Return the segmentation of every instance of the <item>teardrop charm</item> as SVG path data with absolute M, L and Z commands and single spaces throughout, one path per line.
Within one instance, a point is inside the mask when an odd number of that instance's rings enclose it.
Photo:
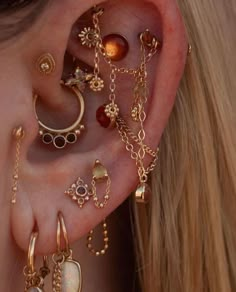
M 93 168 L 93 179 L 96 181 L 103 180 L 108 178 L 108 174 L 107 169 L 103 166 L 99 160 L 96 160 Z
M 141 203 L 145 204 L 148 203 L 151 197 L 151 189 L 147 183 L 141 183 L 137 188 L 135 192 L 135 198 L 137 203 Z

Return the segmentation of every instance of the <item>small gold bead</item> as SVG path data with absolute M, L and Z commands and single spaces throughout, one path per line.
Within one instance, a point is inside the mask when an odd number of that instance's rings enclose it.
M 22 126 L 18 126 L 20 127 L 14 129 L 13 132 L 14 137 L 17 139 L 22 139 L 23 138 L 25 133 L 24 134 L 24 130 Z
M 107 236 L 105 239 L 104 237 L 104 242 L 108 242 L 109 240 L 109 238 Z
M 15 180 L 19 178 L 20 177 L 16 174 L 14 175 L 13 176 L 13 177 Z
M 13 187 L 12 190 L 13 192 L 17 192 L 18 188 L 17 190 L 17 187 Z
M 105 244 L 104 248 L 107 249 L 109 248 L 108 244 Z
M 100 252 L 96 252 L 96 256 L 100 256 Z
M 103 250 L 105 249 L 101 250 L 101 254 L 104 255 L 105 254 L 105 250 Z
M 99 206 L 100 208 L 104 208 L 104 204 L 102 203 L 100 203 Z
M 89 242 L 89 244 L 87 244 L 87 246 L 90 250 L 92 247 L 92 246 Z

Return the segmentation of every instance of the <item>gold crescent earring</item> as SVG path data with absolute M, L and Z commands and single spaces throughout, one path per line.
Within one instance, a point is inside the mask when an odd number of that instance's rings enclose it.
M 72 87 L 66 87 L 69 89 L 73 91 L 73 92 L 76 96 L 77 97 L 80 109 L 78 116 L 75 122 L 70 126 L 66 128 L 62 129 L 55 129 L 48 126 L 41 121 L 37 113 L 37 101 L 39 97 L 36 93 L 34 96 L 34 105 L 35 115 L 39 125 L 39 133 L 42 138 L 43 143 L 46 144 L 52 144 L 58 149 L 62 149 L 68 144 L 73 144 L 77 142 L 78 137 L 81 133 L 81 132 L 85 127 L 81 123 L 82 120 L 84 115 L 85 109 L 84 99 L 79 89 L 75 86 L 70 86 Z

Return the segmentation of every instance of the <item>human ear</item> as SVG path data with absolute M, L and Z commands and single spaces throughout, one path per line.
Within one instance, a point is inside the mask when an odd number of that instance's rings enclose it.
M 76 241 L 105 218 L 124 201 L 135 188 L 138 182 L 137 169 L 135 163 L 131 158 L 120 138 L 116 128 L 107 130 L 100 127 L 95 118 L 96 109 L 108 99 L 109 91 L 105 90 L 101 93 L 86 93 L 86 113 L 84 119 L 84 123 L 87 129 L 74 146 L 58 151 L 43 146 L 37 137 L 37 127 L 27 133 L 23 146 L 23 156 L 24 162 L 17 204 L 12 209 L 12 227 L 15 240 L 22 249 L 26 250 L 31 232 L 35 224 L 39 230 L 38 252 L 46 254 L 55 250 L 56 240 L 56 226 L 57 214 L 60 210 L 64 214 L 70 241 Z M 128 67 L 137 67 L 140 59 L 140 53 L 139 34 L 148 28 L 162 43 L 162 49 L 152 60 L 148 66 L 149 86 L 150 95 L 147 102 L 145 127 L 146 137 L 145 143 L 154 149 L 158 146 L 173 106 L 177 90 L 184 70 L 187 53 L 187 44 L 184 24 L 175 0 L 133 1 L 129 0 L 124 3 L 119 1 L 110 1 L 102 4 L 105 10 L 103 17 L 102 26 L 104 34 L 118 32 L 126 37 L 130 45 L 130 51 L 127 57 L 121 65 Z M 53 4 L 47 11 L 47 21 L 38 24 L 38 36 L 25 51 L 24 55 L 30 56 L 35 60 L 40 47 L 41 52 L 47 51 L 52 53 L 57 63 L 57 68 L 52 75 L 47 77 L 39 75 L 34 66 L 28 68 L 32 81 L 33 88 L 40 96 L 43 102 L 42 118 L 47 119 L 47 113 L 51 108 L 59 114 L 54 117 L 62 116 L 64 109 L 68 110 L 68 114 L 58 122 L 69 122 L 77 109 L 70 108 L 71 95 L 60 86 L 60 79 L 63 74 L 64 58 L 66 51 L 71 55 L 93 65 L 94 52 L 81 46 L 76 36 L 80 26 L 77 20 L 89 7 L 95 5 L 95 1 L 86 2 L 82 1 L 63 1 Z M 81 209 L 63 193 L 79 176 L 88 184 L 91 180 L 93 163 L 98 158 L 107 168 L 111 181 L 111 196 L 106 208 L 96 209 L 91 200 Z M 133 83 L 127 78 L 117 79 L 117 101 L 122 115 L 129 120 Z M 102 63 L 101 74 L 109 85 L 109 69 Z M 28 116 L 32 119 L 33 104 Z M 32 120 L 32 124 L 37 123 Z

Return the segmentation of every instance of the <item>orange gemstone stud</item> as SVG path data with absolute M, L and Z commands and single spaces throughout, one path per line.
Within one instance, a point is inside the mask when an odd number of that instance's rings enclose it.
M 126 38 L 119 34 L 109 34 L 103 38 L 103 45 L 108 56 L 112 61 L 119 61 L 125 58 L 129 51 L 129 45 L 127 40 L 126 39 Z
M 50 53 L 46 53 L 42 55 L 37 59 L 36 65 L 36 69 L 41 73 L 45 75 L 47 75 L 51 74 L 55 71 L 56 65 L 56 63 L 54 58 Z

